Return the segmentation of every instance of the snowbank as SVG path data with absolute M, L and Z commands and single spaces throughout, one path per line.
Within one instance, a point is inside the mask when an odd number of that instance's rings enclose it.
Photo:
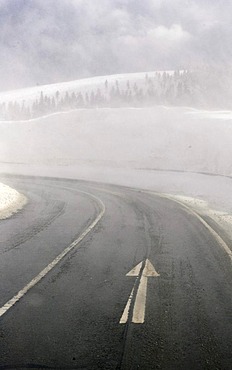
M 5 219 L 9 217 L 13 214 L 21 209 L 25 205 L 27 201 L 26 197 L 10 187 L 4 184 L 0 183 L 0 220 Z

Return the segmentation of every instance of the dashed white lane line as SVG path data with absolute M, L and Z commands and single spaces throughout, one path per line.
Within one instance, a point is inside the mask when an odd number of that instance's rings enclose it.
M 89 193 L 82 191 L 78 191 L 87 195 L 95 199 L 100 206 L 101 210 L 99 214 L 89 227 L 74 241 L 62 252 L 46 267 L 35 277 L 22 289 L 13 297 L 0 308 L 0 317 L 2 316 L 10 309 L 33 287 L 53 269 L 65 256 L 79 244 L 92 229 L 96 226 L 103 216 L 105 212 L 105 206 L 103 202 L 97 197 Z

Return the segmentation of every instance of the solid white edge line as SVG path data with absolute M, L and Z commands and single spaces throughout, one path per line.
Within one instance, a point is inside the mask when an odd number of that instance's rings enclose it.
M 103 216 L 105 212 L 105 206 L 103 202 L 97 197 L 89 193 L 82 191 L 77 191 L 88 195 L 96 200 L 101 207 L 101 211 L 97 217 L 89 227 L 73 242 L 66 248 L 44 269 L 34 278 L 22 289 L 13 297 L 3 305 L 0 309 L 0 317 L 4 315 L 8 310 L 12 308 L 15 304 L 17 302 L 33 287 L 44 277 L 73 249 L 82 241 L 85 237 L 97 224 L 101 219 Z
M 197 213 L 185 204 L 180 201 L 175 199 L 170 196 L 164 194 L 160 194 L 152 192 L 147 191 L 145 192 L 153 195 L 157 195 L 159 197 L 165 198 L 177 203 L 187 210 L 188 210 L 188 212 L 195 216 L 209 231 L 214 237 L 217 241 L 218 243 L 221 247 L 227 254 L 232 262 L 232 252 L 231 250 L 226 243 L 221 237 L 205 220 Z
M 187 210 L 193 215 L 207 228 L 217 241 L 220 246 L 226 253 L 229 257 L 232 264 L 232 251 L 228 246 L 226 243 L 214 229 L 196 212 L 189 207 L 185 204 L 171 196 L 166 195 L 168 194 L 157 193 L 153 191 L 146 190 L 142 190 L 135 188 L 131 187 L 130 190 L 132 190 L 136 192 L 139 192 L 148 194 L 155 195 L 161 198 L 165 198 L 177 203 L 181 206 Z M 108 192 L 108 191 L 100 189 L 100 191 L 104 191 Z

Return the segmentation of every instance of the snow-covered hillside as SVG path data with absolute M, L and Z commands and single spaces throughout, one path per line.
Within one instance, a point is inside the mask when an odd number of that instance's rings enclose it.
M 16 121 L 27 120 L 40 117 L 54 113 L 79 109 L 135 107 L 144 107 L 155 106 L 163 104 L 172 105 L 180 105 L 193 103 L 196 99 L 190 85 L 192 78 L 190 71 L 154 71 L 156 72 L 124 74 L 98 77 L 57 84 L 40 86 L 32 88 L 8 92 L 4 93 L 0 93 L 0 120 L 10 121 L 12 120 Z
M 100 76 L 89 78 L 60 83 L 54 84 L 45 85 L 41 85 L 29 88 L 19 89 L 12 91 L 0 92 L 0 103 L 5 102 L 14 101 L 19 103 L 26 102 L 34 101 L 40 98 L 41 91 L 43 91 L 44 95 L 53 96 L 58 91 L 62 94 L 75 92 L 80 90 L 82 93 L 104 87 L 106 79 L 110 85 L 118 81 L 121 87 L 125 88 L 128 81 L 131 83 L 137 83 L 139 86 L 144 84 L 145 77 L 151 78 L 155 76 L 156 72 L 162 75 L 164 71 L 150 71 L 152 72 L 136 73 L 131 73 L 114 75 Z M 168 75 L 172 75 L 175 71 L 165 71 Z
M 214 70 L 205 71 L 195 70 L 178 70 L 174 71 L 158 71 L 139 73 L 132 73 L 97 77 L 49 85 L 38 86 L 30 88 L 0 93 L 0 120 L 9 121 L 13 120 L 16 121 L 28 120 L 56 113 L 79 109 L 138 107 L 153 107 L 161 105 L 172 106 L 189 106 L 200 109 L 223 109 L 229 111 L 231 108 L 232 91 L 228 85 L 230 75 L 228 71 L 228 78 L 218 76 Z

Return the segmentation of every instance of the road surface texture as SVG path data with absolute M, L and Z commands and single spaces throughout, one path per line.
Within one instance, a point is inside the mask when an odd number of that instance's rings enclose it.
M 133 189 L 78 181 L 39 178 L 11 177 L 6 182 L 27 196 L 29 201 L 25 208 L 9 219 L 0 221 L 0 369 L 160 369 L 177 370 L 204 369 L 232 369 L 232 266 L 230 257 L 210 230 L 196 215 L 182 205 L 161 196 Z M 220 237 L 224 239 L 222 231 Z

